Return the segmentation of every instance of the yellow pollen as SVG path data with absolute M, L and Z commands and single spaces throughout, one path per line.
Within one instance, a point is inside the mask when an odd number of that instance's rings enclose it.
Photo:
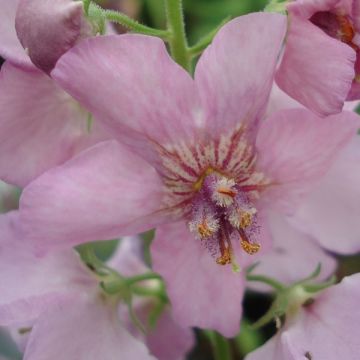
M 252 223 L 253 214 L 249 212 L 245 211 L 243 211 L 240 213 L 240 217 L 239 226 L 243 229 L 244 229 L 250 226 Z
M 245 240 L 241 240 L 241 245 L 244 251 L 250 255 L 252 255 L 256 253 L 260 250 L 260 244 L 255 243 L 253 244 Z
M 202 239 L 210 237 L 213 233 L 213 232 L 209 227 L 206 221 L 200 223 L 197 228 L 199 234 Z
M 231 252 L 229 248 L 223 248 L 221 252 L 221 256 L 220 256 L 216 259 L 216 263 L 220 265 L 226 265 L 231 263 L 232 259 Z

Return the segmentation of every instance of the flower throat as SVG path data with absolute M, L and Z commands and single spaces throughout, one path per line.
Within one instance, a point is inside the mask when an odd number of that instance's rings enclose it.
M 243 189 L 232 179 L 226 177 L 216 172 L 209 171 L 196 185 L 199 189 L 193 199 L 192 204 L 191 219 L 189 223 L 190 230 L 196 237 L 202 241 L 204 245 L 216 259 L 216 264 L 223 265 L 231 264 L 236 267 L 233 246 L 233 241 L 239 241 L 242 248 L 249 254 L 254 254 L 260 249 L 260 245 L 254 240 L 258 235 L 260 231 L 257 211 L 247 195 L 245 188 Z

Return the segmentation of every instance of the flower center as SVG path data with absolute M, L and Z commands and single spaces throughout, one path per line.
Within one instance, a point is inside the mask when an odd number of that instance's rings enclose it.
M 260 249 L 260 245 L 255 241 L 260 231 L 257 212 L 250 199 L 246 190 L 241 188 L 234 180 L 226 177 L 218 173 L 214 172 L 204 178 L 201 188 L 193 199 L 192 204 L 192 210 L 189 223 L 189 228 L 196 238 L 200 239 L 204 244 L 216 258 L 216 263 L 222 265 L 231 264 L 235 264 L 233 245 L 233 241 L 239 241 L 243 250 L 250 254 L 254 254 Z
M 358 50 L 358 45 L 354 42 L 356 34 L 353 24 L 351 20 L 348 16 L 335 14 L 330 12 L 317 12 L 311 17 L 310 21 L 315 25 L 322 29 L 326 33 L 330 36 L 343 42 L 350 46 L 355 50 Z
M 218 264 L 224 265 L 232 263 L 235 267 L 235 258 L 232 244 L 239 241 L 242 248 L 249 254 L 255 254 L 261 247 L 256 240 L 260 232 L 257 210 L 252 204 L 260 195 L 261 191 L 270 185 L 270 180 L 261 172 L 256 169 L 256 152 L 245 125 L 241 124 L 233 131 L 226 134 L 221 134 L 215 139 L 201 137 L 192 143 L 185 143 L 173 144 L 168 146 L 158 145 L 158 150 L 163 165 L 160 171 L 164 184 L 164 206 L 178 219 L 186 219 L 190 230 L 212 254 Z

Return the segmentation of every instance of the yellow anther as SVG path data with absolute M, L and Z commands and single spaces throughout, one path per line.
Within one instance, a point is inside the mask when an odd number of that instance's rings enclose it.
M 244 229 L 248 227 L 252 224 L 253 214 L 249 212 L 245 211 L 241 211 L 240 213 L 240 217 L 239 226 L 243 229 Z
M 206 222 L 206 220 L 198 225 L 197 230 L 199 234 L 199 236 L 203 239 L 210 237 L 212 234 L 213 236 L 213 231 L 211 230 Z
M 256 253 L 260 250 L 260 244 L 255 243 L 251 243 L 245 240 L 241 240 L 241 245 L 245 252 L 249 254 L 250 255 L 252 255 Z
M 220 265 L 226 265 L 231 263 L 232 259 L 231 252 L 229 248 L 223 248 L 221 252 L 221 256 L 220 256 L 216 259 L 216 263 Z

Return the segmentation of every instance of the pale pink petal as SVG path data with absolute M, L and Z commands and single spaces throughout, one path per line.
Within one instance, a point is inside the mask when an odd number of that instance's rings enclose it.
M 107 262 L 109 266 L 117 271 L 124 276 L 128 277 L 137 275 L 143 273 L 148 272 L 149 268 L 145 264 L 143 258 L 143 239 L 139 236 L 126 236 L 121 239 L 117 248 L 115 252 L 112 256 Z
M 229 265 L 224 267 L 216 264 L 215 259 L 211 257 L 209 251 L 200 245 L 200 241 L 195 239 L 183 222 L 174 224 L 157 227 L 156 236 L 151 247 L 154 270 L 162 275 L 165 281 L 168 293 L 172 306 L 174 320 L 181 326 L 187 327 L 192 326 L 214 329 L 229 337 L 234 336 L 239 330 L 242 308 L 241 303 L 244 290 L 244 273 L 234 273 Z
M 246 360 L 280 360 L 317 359 L 336 360 L 340 359 L 353 360 L 358 360 L 360 351 L 360 344 L 358 340 L 360 317 L 360 312 L 357 310 L 360 299 L 360 275 L 358 274 L 346 278 L 339 284 L 326 290 L 317 297 L 314 303 L 304 308 L 299 315 L 289 327 L 272 339 L 263 347 L 246 357 Z M 305 357 L 306 353 L 310 356 Z
M 283 215 L 272 213 L 269 218 L 269 222 L 273 239 L 273 249 L 263 256 L 256 259 L 259 263 L 253 271 L 254 274 L 265 275 L 281 282 L 289 285 L 310 275 L 316 268 L 321 263 L 321 273 L 317 280 L 324 280 L 334 273 L 337 264 L 334 258 L 329 255 L 318 246 L 313 238 L 299 231 L 292 227 Z M 252 289 L 259 290 L 270 290 L 266 285 L 250 282 L 249 284 Z
M 85 23 L 83 11 L 83 5 L 81 1 L 63 0 L 20 0 L 16 15 L 16 29 L 20 42 L 27 51 L 33 63 L 39 68 L 48 73 L 53 69 L 58 59 L 75 44 L 86 30 L 90 33 L 90 26 Z
M 147 335 L 146 342 L 151 353 L 159 360 L 180 360 L 185 359 L 186 354 L 191 350 L 195 343 L 195 339 L 193 331 L 189 328 L 182 328 L 175 322 L 169 309 L 167 309 L 161 315 L 156 323 L 156 327 Z
M 327 115 L 340 112 L 351 86 L 354 75 L 354 65 L 356 57 L 355 51 L 349 46 L 327 35 L 319 28 L 308 21 L 292 16 L 290 21 L 290 29 L 287 37 L 285 51 L 281 64 L 277 72 L 276 79 L 277 83 L 281 89 L 308 108 L 320 115 Z
M 82 148 L 105 137 L 97 128 L 87 129 L 88 113 L 80 107 L 78 103 L 62 90 L 47 76 L 35 68 L 31 71 L 24 71 L 7 62 L 1 67 L 0 80 L 0 109 L 1 113 L 0 132 L 0 177 L 4 180 L 22 187 L 49 168 L 62 163 L 71 157 Z
M 82 265 L 77 255 L 71 250 L 67 250 L 60 253 L 54 253 L 42 258 L 34 257 L 32 250 L 25 241 L 18 230 L 18 214 L 14 212 L 0 216 L 0 321 L 0 325 L 20 324 L 35 319 L 48 306 L 52 304 L 58 304 L 72 299 L 76 293 L 83 292 L 95 285 L 88 272 Z
M 314 185 L 330 168 L 339 151 L 351 141 L 359 126 L 359 117 L 355 113 L 346 112 L 323 119 L 304 109 L 291 109 L 275 113 L 263 123 L 260 128 L 256 142 L 258 153 L 258 168 L 270 179 L 271 184 L 264 193 L 264 199 L 272 198 L 270 204 L 291 212 L 295 211 L 294 206 Z
M 268 102 L 265 117 L 269 116 L 278 111 L 286 109 L 295 108 L 304 108 L 304 106 L 299 103 L 284 92 L 278 87 L 276 83 L 273 83 L 272 89 L 270 95 L 269 101 Z
M 156 360 L 149 353 L 145 346 L 139 341 L 132 337 L 121 325 L 115 314 L 111 307 L 107 307 L 105 303 L 95 303 L 78 301 L 74 301 L 72 304 L 68 304 L 51 309 L 43 314 L 38 320 L 32 330 L 30 338 L 24 356 L 24 360 L 111 360 L 119 359 L 134 360 Z
M 352 1 L 352 20 L 355 28 L 358 32 L 360 29 L 360 2 L 358 1 Z
M 63 87 L 98 118 L 102 119 L 118 139 L 129 146 L 139 154 L 147 159 L 152 160 L 158 157 L 154 147 L 155 143 L 163 144 L 174 143 L 186 138 L 192 137 L 197 125 L 196 120 L 199 110 L 199 102 L 194 83 L 189 74 L 174 62 L 168 54 L 164 44 L 160 39 L 147 36 L 130 34 L 98 37 L 85 40 L 65 54 L 59 61 L 52 75 Z
M 198 63 L 195 74 L 195 79 L 198 86 L 203 105 L 206 111 L 204 119 L 207 123 L 208 130 L 214 136 L 231 130 L 241 122 L 254 121 L 263 114 L 272 85 L 275 68 L 286 29 L 286 17 L 278 14 L 262 13 L 256 13 L 237 18 L 227 24 L 219 31 L 211 45 L 205 51 Z
M 24 189 L 20 202 L 20 210 L 22 223 L 27 239 L 31 240 L 39 250 L 45 251 L 50 248 L 65 247 L 94 240 L 109 239 L 140 232 L 147 230 L 165 221 L 166 217 L 162 211 L 162 183 L 155 170 L 139 157 L 115 141 L 106 141 L 86 150 L 63 165 L 48 171 L 34 181 Z
M 297 211 L 291 219 L 292 223 L 298 228 L 314 237 L 321 245 L 330 250 L 345 254 L 350 254 L 360 251 L 360 225 L 359 221 L 360 207 L 359 201 L 360 197 L 360 135 L 355 135 L 352 141 L 339 155 L 335 160 L 330 170 L 313 191 L 306 196 Z
M 18 4 L 20 0 L 0 0 L 0 56 L 18 65 L 27 67 L 28 68 L 34 68 L 29 58 L 25 52 L 18 39 L 15 28 L 15 17 Z
M 287 10 L 293 15 L 306 19 L 310 18 L 314 13 L 319 12 L 323 12 L 335 9 L 336 6 L 341 3 L 343 6 L 345 2 L 349 3 L 354 0 L 297 0 L 289 2 L 287 6 Z

